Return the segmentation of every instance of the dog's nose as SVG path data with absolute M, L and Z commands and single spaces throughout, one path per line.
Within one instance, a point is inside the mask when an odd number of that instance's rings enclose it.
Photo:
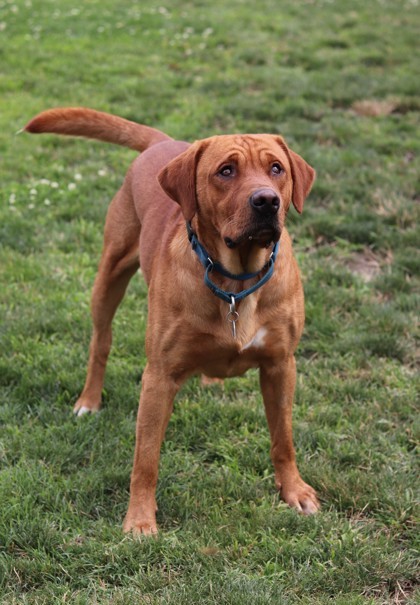
M 252 194 L 249 199 L 249 203 L 254 210 L 260 214 L 265 215 L 272 215 L 276 214 L 279 209 L 280 205 L 280 200 L 278 196 L 274 190 L 270 189 L 259 189 Z

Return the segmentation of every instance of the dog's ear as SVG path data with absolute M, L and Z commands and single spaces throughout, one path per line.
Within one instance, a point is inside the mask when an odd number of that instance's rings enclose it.
M 314 182 L 316 175 L 315 171 L 301 156 L 289 149 L 282 137 L 278 137 L 276 138 L 287 155 L 290 163 L 292 174 L 293 184 L 292 201 L 294 206 L 298 213 L 302 213 L 304 202 L 310 191 Z
M 159 184 L 169 197 L 180 205 L 186 221 L 190 221 L 196 212 L 197 208 L 196 181 L 196 174 L 198 162 L 206 146 L 205 141 L 197 141 L 163 168 L 158 175 Z

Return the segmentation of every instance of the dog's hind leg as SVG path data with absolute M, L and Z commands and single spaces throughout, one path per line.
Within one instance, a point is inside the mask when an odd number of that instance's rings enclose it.
M 92 294 L 92 308 L 93 330 L 90 346 L 89 358 L 86 382 L 81 395 L 74 407 L 74 412 L 78 415 L 99 410 L 107 360 L 110 351 L 112 339 L 112 321 L 116 311 L 124 295 L 129 282 L 139 266 L 138 246 L 140 231 L 140 223 L 136 214 L 128 186 L 124 185 L 114 198 L 109 208 L 106 220 L 103 251 Z
M 206 387 L 214 385 L 219 385 L 223 387 L 224 383 L 224 380 L 219 378 L 213 378 L 209 377 L 202 373 L 201 378 L 201 385 L 202 387 Z

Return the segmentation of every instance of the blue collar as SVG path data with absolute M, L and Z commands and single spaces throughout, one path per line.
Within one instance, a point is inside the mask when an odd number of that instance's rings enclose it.
M 187 230 L 190 243 L 199 260 L 205 269 L 204 282 L 207 287 L 211 290 L 213 294 L 229 304 L 233 304 L 242 300 L 265 284 L 272 276 L 274 271 L 274 265 L 279 249 L 279 242 L 276 242 L 269 259 L 262 269 L 253 273 L 249 273 L 233 274 L 228 271 L 217 261 L 213 261 L 206 250 L 198 240 L 196 235 L 193 231 L 190 222 L 187 222 Z M 242 290 L 238 293 L 229 292 L 221 289 L 210 279 L 209 275 L 213 270 L 225 277 L 238 281 L 243 281 L 257 277 L 262 271 L 266 271 L 262 278 L 249 288 Z

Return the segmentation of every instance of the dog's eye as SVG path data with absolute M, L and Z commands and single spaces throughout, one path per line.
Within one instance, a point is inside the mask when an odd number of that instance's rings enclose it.
M 276 162 L 272 164 L 271 170 L 272 174 L 277 175 L 278 175 L 282 174 L 284 170 L 280 164 L 281 163 Z
M 227 164 L 229 165 L 224 165 L 219 169 L 218 174 L 218 175 L 227 178 L 225 177 L 230 177 L 234 175 L 235 170 L 233 165 Z

